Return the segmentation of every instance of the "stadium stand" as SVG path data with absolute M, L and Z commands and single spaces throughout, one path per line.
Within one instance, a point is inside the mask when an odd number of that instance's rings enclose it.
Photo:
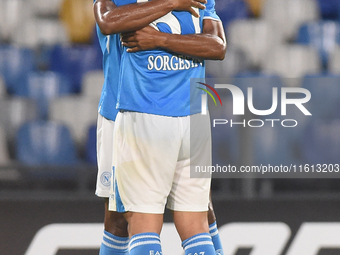
M 312 21 L 319 19 L 319 11 L 317 2 L 314 0 L 265 0 L 262 12 L 262 17 L 269 23 L 274 25 L 276 33 L 282 33 L 283 38 L 286 40 L 292 40 L 296 36 L 298 28 L 305 22 Z
M 29 122 L 22 125 L 19 130 L 16 137 L 17 141 L 17 159 L 22 163 L 30 165 L 71 165 L 77 163 L 77 155 L 74 143 L 67 127 L 54 122 L 38 120 L 38 121 Z
M 0 99 L 4 98 L 7 94 L 5 83 L 1 76 L 0 77 Z
M 306 129 L 303 135 L 302 149 L 302 153 L 303 157 L 305 163 L 314 164 L 338 164 L 338 162 L 340 151 L 340 139 L 339 135 L 340 129 L 340 119 L 336 119 L 326 122 L 318 120 L 312 121 Z
M 18 28 L 23 24 L 24 24 L 26 20 L 33 16 L 32 6 L 30 1 L 20 0 L 2 0 L 0 3 L 0 32 L 2 40 L 6 42 L 11 42 L 12 38 L 16 33 Z
M 273 104 L 273 87 L 277 88 L 277 95 L 279 95 L 279 91 L 283 84 L 280 76 L 274 74 L 254 72 L 244 72 L 234 76 L 233 84 L 240 88 L 243 92 L 243 94 L 248 96 L 252 100 L 254 108 L 260 110 L 265 110 L 270 109 Z M 249 92 L 249 88 L 252 88 L 252 98 L 249 93 Z
M 86 146 L 86 158 L 85 156 L 86 161 L 93 165 L 95 165 L 97 164 L 97 160 L 96 141 L 96 131 L 97 127 L 96 124 L 94 124 L 89 127 L 88 132 Z
M 42 46 L 50 47 L 57 44 L 68 44 L 69 40 L 67 33 L 61 21 L 56 19 L 44 18 L 40 18 L 34 17 L 29 19 L 23 24 L 18 28 L 18 32 L 13 36 L 12 40 L 14 44 L 22 47 L 26 47 L 36 49 Z
M 0 122 L 5 130 L 7 139 L 10 141 L 14 138 L 17 131 L 20 126 L 24 123 L 28 121 L 38 119 L 38 110 L 36 105 L 34 101 L 30 99 L 18 97 L 9 97 L 11 98 L 1 99 L 0 102 Z
M 282 43 L 283 41 L 279 34 L 274 32 L 274 27 L 269 23 L 264 20 L 239 20 L 232 23 L 229 27 L 227 36 L 229 44 L 233 47 L 239 48 L 245 52 L 249 58 L 251 63 L 254 68 L 259 68 L 263 59 L 267 52 L 275 46 Z
M 35 58 L 33 50 L 26 48 L 17 47 L 10 45 L 0 45 L 0 73 L 4 79 L 8 92 L 11 93 L 20 88 L 16 88 L 26 77 L 27 73 L 35 69 Z
M 89 45 L 74 45 L 70 46 L 56 45 L 51 52 L 50 67 L 51 71 L 56 71 L 69 78 L 72 84 L 73 88 L 73 92 L 78 93 L 81 91 L 81 86 L 83 75 L 87 72 L 93 70 L 102 70 L 102 57 L 99 53 L 96 47 Z
M 223 78 L 227 77 L 231 77 L 235 75 L 240 72 L 247 71 L 250 67 L 250 65 L 248 57 L 246 53 L 241 50 L 237 48 L 229 47 L 225 57 L 223 61 L 206 61 L 206 72 L 208 76 L 208 77 Z
M 216 9 L 227 31 L 228 47 L 227 55 L 223 61 L 207 61 L 207 74 L 209 78 L 222 78 L 236 84 L 239 79 L 279 75 L 284 83 L 293 86 L 301 86 L 311 91 L 312 99 L 306 106 L 318 121 L 310 122 L 310 118 L 297 111 L 291 116 L 299 121 L 299 125 L 287 135 L 287 130 L 275 130 L 265 127 L 248 133 L 239 128 L 230 128 L 225 132 L 226 126 L 217 127 L 212 135 L 216 154 L 213 154 L 213 160 L 218 163 L 239 165 L 243 158 L 253 163 L 313 162 L 312 158 L 331 162 L 338 154 L 339 115 L 336 110 L 339 106 L 339 93 L 338 88 L 340 71 L 339 0 L 216 0 Z M 28 121 L 35 120 L 53 126 L 49 121 L 56 121 L 67 127 L 74 142 L 78 153 L 76 164 L 80 161 L 95 167 L 95 126 L 98 102 L 103 82 L 102 71 L 102 56 L 94 30 L 94 23 L 92 15 L 92 1 L 84 0 L 0 0 L 0 73 L 5 86 L 0 85 L 0 120 L 8 147 L 0 140 L 0 152 L 8 150 L 11 158 L 16 160 L 14 139 L 20 126 Z M 265 109 L 271 106 L 271 85 L 259 79 L 253 82 L 255 108 Z M 221 93 L 223 107 L 212 106 L 211 116 L 239 120 L 232 113 L 232 101 L 230 95 Z M 286 190 L 318 187 L 316 182 L 308 182 L 305 187 L 299 179 L 288 182 L 277 180 L 268 184 Z M 65 146 L 52 143 L 51 137 L 48 141 L 36 140 L 42 145 Z M 63 154 L 58 154 L 59 162 L 68 162 L 68 158 Z M 71 89 L 66 86 L 61 76 L 65 76 L 71 83 Z M 219 183 L 234 186 L 234 179 Z M 36 175 L 44 175 L 43 171 L 32 168 Z M 267 90 L 261 95 L 256 92 L 260 87 Z M 55 135 L 63 129 L 51 127 Z M 334 154 L 324 155 L 333 147 Z M 256 192 L 250 188 L 242 187 L 250 192 Z M 245 88 L 248 84 L 237 83 Z M 64 174 L 62 167 L 57 170 Z M 63 96 L 69 93 L 73 96 Z M 313 146 L 317 151 L 311 151 Z M 19 160 L 25 166 L 25 161 Z M 321 187 L 327 190 L 327 185 Z M 220 189 L 226 191 L 221 185 Z
M 0 166 L 3 166 L 9 164 L 11 160 L 10 157 L 7 145 L 6 134 L 5 135 L 5 131 L 0 125 Z
M 287 45 L 289 44 L 275 47 L 267 54 L 267 59 L 266 57 L 262 64 L 264 72 L 265 71 L 278 74 L 284 78 L 301 78 L 305 75 L 311 73 L 318 73 L 322 70 L 318 52 L 316 49 L 307 46 L 299 45 Z
M 340 2 L 337 0 L 318 0 L 319 9 L 323 20 L 338 20 L 339 18 L 339 14 Z
M 67 30 L 70 40 L 74 43 L 89 43 L 92 36 L 92 32 L 95 25 L 95 22 L 93 14 L 93 2 L 86 0 L 63 0 L 62 3 L 60 13 L 60 18 L 63 22 Z
M 336 45 L 340 40 L 340 23 L 333 21 L 317 21 L 313 22 L 309 22 L 305 24 L 300 27 L 296 41 L 297 43 L 305 45 L 310 45 L 318 50 L 324 67 L 326 70 L 328 62 L 329 55 L 333 52 Z
M 58 73 L 50 71 L 41 71 L 37 72 L 29 72 L 25 80 L 18 86 L 14 92 L 15 95 L 26 97 L 35 100 L 39 113 L 39 117 L 42 119 L 48 119 L 49 105 L 51 100 L 57 97 L 70 94 L 72 93 L 72 87 L 70 81 L 65 77 Z
M 86 142 L 87 131 L 90 125 L 96 122 L 97 116 L 98 101 L 92 98 L 88 98 L 79 96 L 63 96 L 65 97 L 60 97 L 51 101 L 50 107 L 50 111 L 49 116 L 51 120 L 63 123 L 68 127 L 76 144 L 81 151 Z
M 328 71 L 335 74 L 340 74 L 340 44 L 336 45 L 332 53 L 330 54 L 329 59 L 328 67 Z
M 256 129 L 251 129 L 251 140 L 249 144 L 252 148 L 253 155 L 252 153 L 253 160 L 252 165 L 278 165 L 278 162 L 283 165 L 293 164 L 298 162 L 296 156 L 298 155 L 294 155 L 293 146 L 291 139 L 289 139 L 289 134 L 285 128 L 281 126 L 273 128 L 269 125 L 264 125 L 263 127 Z
M 88 98 L 88 97 L 92 97 L 98 101 L 98 103 L 101 95 L 101 90 L 104 82 L 104 78 L 103 73 L 101 70 L 93 70 L 95 71 L 90 71 L 84 74 L 84 76 L 82 82 L 82 95 Z
M 57 17 L 59 14 L 61 7 L 62 0 L 30 0 L 34 11 L 35 16 L 52 17 Z
M 247 2 L 253 16 L 258 17 L 260 16 L 262 11 L 263 5 L 263 4 L 265 0 L 246 0 L 246 2 Z
M 250 17 L 250 12 L 248 6 L 245 1 L 241 0 L 217 0 L 215 1 L 216 5 L 216 11 L 217 13 L 220 17 L 226 30 L 228 30 L 229 24 L 233 22 L 235 20 L 242 19 L 246 19 Z
M 338 110 L 340 106 L 339 97 L 340 99 L 340 75 L 326 74 L 314 74 L 305 76 L 302 81 L 302 87 L 308 89 L 312 95 L 318 95 L 312 97 L 310 101 L 305 105 L 312 112 L 315 119 L 327 120 L 331 120 L 340 117 Z

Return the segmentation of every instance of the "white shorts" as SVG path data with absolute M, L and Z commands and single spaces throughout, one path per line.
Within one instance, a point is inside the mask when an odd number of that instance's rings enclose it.
M 98 170 L 96 188 L 95 194 L 100 197 L 108 198 L 110 193 L 111 179 L 113 166 L 112 161 L 113 153 L 112 155 L 113 149 L 113 135 L 115 122 L 104 117 L 98 113 L 97 126 L 97 158 Z
M 127 211 L 162 214 L 166 203 L 169 210 L 198 212 L 208 210 L 211 177 L 199 178 L 190 178 L 190 165 L 211 166 L 211 135 L 209 115 L 198 114 L 184 117 L 171 117 L 126 111 L 118 113 L 115 124 L 113 161 L 115 169 L 112 193 L 109 200 L 109 209 L 114 211 L 123 212 Z M 190 134 L 195 137 L 190 138 Z

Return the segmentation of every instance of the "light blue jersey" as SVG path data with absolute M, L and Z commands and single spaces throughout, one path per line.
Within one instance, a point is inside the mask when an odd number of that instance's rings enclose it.
M 105 79 L 104 82 L 100 100 L 99 103 L 99 113 L 106 118 L 111 120 L 115 120 L 118 110 L 117 108 L 116 110 L 117 94 L 119 78 L 119 74 L 121 58 L 122 50 L 120 39 L 118 34 L 106 36 L 101 33 L 99 28 L 97 25 L 97 34 L 103 54 L 103 70 Z
M 200 112 L 200 100 L 201 90 L 194 88 L 190 88 L 190 78 L 204 78 L 205 72 L 204 61 L 196 59 L 191 59 L 180 55 L 176 55 L 163 50 L 158 50 L 146 51 L 135 53 L 127 53 L 125 47 L 121 46 L 119 35 L 104 36 L 97 27 L 97 33 L 103 54 L 103 67 L 105 80 L 99 104 L 99 111 L 101 115 L 111 120 L 115 120 L 117 114 L 119 109 L 150 113 L 154 114 L 170 116 L 185 116 L 191 114 Z M 201 18 L 194 18 L 189 12 L 181 12 L 173 11 L 151 24 L 162 32 L 181 34 L 186 34 L 201 33 L 202 27 L 202 19 L 205 18 L 219 19 L 214 9 L 215 0 L 208 0 L 207 7 L 204 11 L 200 11 Z M 112 0 L 118 6 L 137 2 L 137 0 Z M 191 102 L 191 109 L 190 106 L 190 98 L 197 99 L 195 103 Z
M 123 110 L 135 111 L 159 115 L 172 116 L 185 116 L 196 113 L 201 111 L 200 103 L 202 91 L 195 87 L 190 87 L 190 78 L 204 78 L 205 74 L 205 65 L 203 60 L 189 58 L 182 55 L 177 55 L 164 50 L 159 50 L 143 51 L 135 53 L 127 53 L 124 46 L 121 62 L 117 108 Z M 195 18 L 188 12 L 173 11 L 152 23 L 151 25 L 162 32 L 185 35 L 190 34 L 201 33 L 203 21 L 203 17 L 208 18 L 219 19 L 214 10 L 214 3 L 212 0 L 207 6 L 206 11 L 200 10 L 200 18 Z M 128 3 L 137 1 L 114 0 L 115 4 L 119 6 Z

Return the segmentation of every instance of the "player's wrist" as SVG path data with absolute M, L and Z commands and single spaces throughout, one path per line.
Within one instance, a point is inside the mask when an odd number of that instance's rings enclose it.
M 164 48 L 168 49 L 167 48 L 169 44 L 168 41 L 169 43 L 169 38 L 170 34 L 166 33 L 164 33 L 160 32 L 158 38 L 157 43 L 157 47 L 160 48 Z

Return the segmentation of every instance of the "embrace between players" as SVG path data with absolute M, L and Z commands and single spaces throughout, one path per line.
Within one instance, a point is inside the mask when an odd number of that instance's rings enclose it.
M 159 235 L 161 231 L 165 206 L 172 211 L 174 222 L 181 239 L 185 254 L 202 254 L 206 255 L 223 254 L 222 248 L 217 229 L 215 216 L 209 199 L 211 178 L 190 178 L 190 165 L 211 165 L 211 135 L 209 115 L 200 115 L 200 102 L 202 90 L 190 88 L 190 78 L 205 78 L 204 59 L 222 60 L 226 51 L 226 41 L 222 24 L 214 9 L 214 0 L 94 0 L 94 9 L 97 26 L 97 33 L 103 54 L 103 67 L 105 80 L 98 109 L 97 138 L 98 173 L 96 195 L 106 198 L 105 205 L 104 232 L 100 255 L 117 254 L 144 255 L 161 254 L 161 245 Z M 111 183 L 102 181 L 110 175 Z

